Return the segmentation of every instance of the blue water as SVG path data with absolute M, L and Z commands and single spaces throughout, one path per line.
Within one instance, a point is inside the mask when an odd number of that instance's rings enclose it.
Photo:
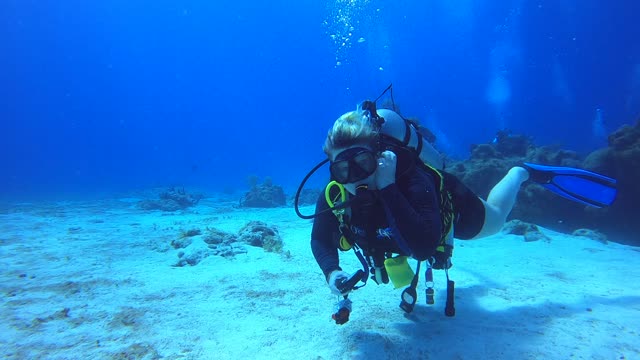
M 556 144 L 585 153 L 606 145 L 606 135 L 624 123 L 634 123 L 640 113 L 640 2 L 587 0 L 497 1 L 446 0 L 378 1 L 181 1 L 55 1 L 3 0 L 0 6 L 0 197 L 6 199 L 84 196 L 156 186 L 181 185 L 217 189 L 245 189 L 247 175 L 271 176 L 274 182 L 292 190 L 311 167 L 323 157 L 321 147 L 328 128 L 341 113 L 351 110 L 362 100 L 375 97 L 393 81 L 395 98 L 405 115 L 418 117 L 439 135 L 439 148 L 460 158 L 468 155 L 469 144 L 491 141 L 497 129 L 506 128 L 533 136 L 537 144 Z

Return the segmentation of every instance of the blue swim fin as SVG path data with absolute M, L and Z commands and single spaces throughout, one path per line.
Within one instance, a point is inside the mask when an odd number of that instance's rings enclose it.
M 529 172 L 531 180 L 543 186 L 553 192 L 561 196 L 574 201 L 599 208 L 611 205 L 614 201 L 617 195 L 617 180 L 589 171 L 575 168 L 554 166 L 538 165 L 524 162 L 523 167 Z

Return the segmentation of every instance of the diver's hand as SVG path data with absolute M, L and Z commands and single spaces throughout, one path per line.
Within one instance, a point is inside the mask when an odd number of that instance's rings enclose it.
M 391 151 L 387 150 L 382 152 L 380 157 L 378 159 L 378 166 L 375 177 L 377 189 L 382 189 L 394 183 L 395 183 L 396 167 L 397 163 L 397 159 L 396 154 Z
M 334 270 L 334 271 L 330 273 L 329 277 L 328 282 L 329 287 L 332 293 L 339 296 L 348 294 L 348 290 L 346 293 L 341 293 L 337 286 L 338 283 L 341 282 L 348 280 L 350 278 L 350 274 L 340 270 Z

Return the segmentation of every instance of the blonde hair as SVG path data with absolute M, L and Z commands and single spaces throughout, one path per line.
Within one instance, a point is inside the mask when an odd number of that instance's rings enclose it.
M 378 135 L 378 132 L 367 116 L 361 111 L 352 111 L 342 115 L 335 121 L 333 126 L 329 131 L 322 150 L 328 155 L 332 149 L 348 147 L 354 145 L 366 145 L 373 146 Z

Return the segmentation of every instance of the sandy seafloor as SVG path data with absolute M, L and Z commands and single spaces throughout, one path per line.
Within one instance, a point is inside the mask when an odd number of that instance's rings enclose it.
M 456 281 L 456 317 L 444 317 L 445 273 L 435 272 L 437 303 L 428 307 L 424 302 L 424 286 L 420 285 L 418 305 L 413 313 L 406 316 L 398 307 L 401 290 L 372 283 L 350 294 L 355 306 L 349 323 L 339 327 L 330 318 L 337 298 L 331 295 L 309 248 L 311 221 L 298 219 L 291 207 L 272 209 L 239 209 L 235 198 L 221 196 L 202 200 L 194 209 L 172 213 L 139 210 L 133 197 L 116 198 L 103 201 L 3 204 L 0 214 L 0 247 L 2 303 L 0 314 L 0 346 L 5 359 L 640 359 L 640 248 L 608 243 L 543 230 L 551 241 L 525 242 L 521 236 L 499 235 L 476 241 L 457 241 L 451 277 Z M 169 245 L 187 229 L 212 227 L 235 233 L 250 220 L 260 220 L 277 227 L 290 256 L 266 252 L 261 248 L 247 246 L 247 253 L 230 258 L 210 256 L 194 266 L 176 267 L 178 250 Z M 352 252 L 340 255 L 344 269 L 353 272 L 360 266 Z M 304 207 L 302 212 L 311 213 L 314 207 Z

